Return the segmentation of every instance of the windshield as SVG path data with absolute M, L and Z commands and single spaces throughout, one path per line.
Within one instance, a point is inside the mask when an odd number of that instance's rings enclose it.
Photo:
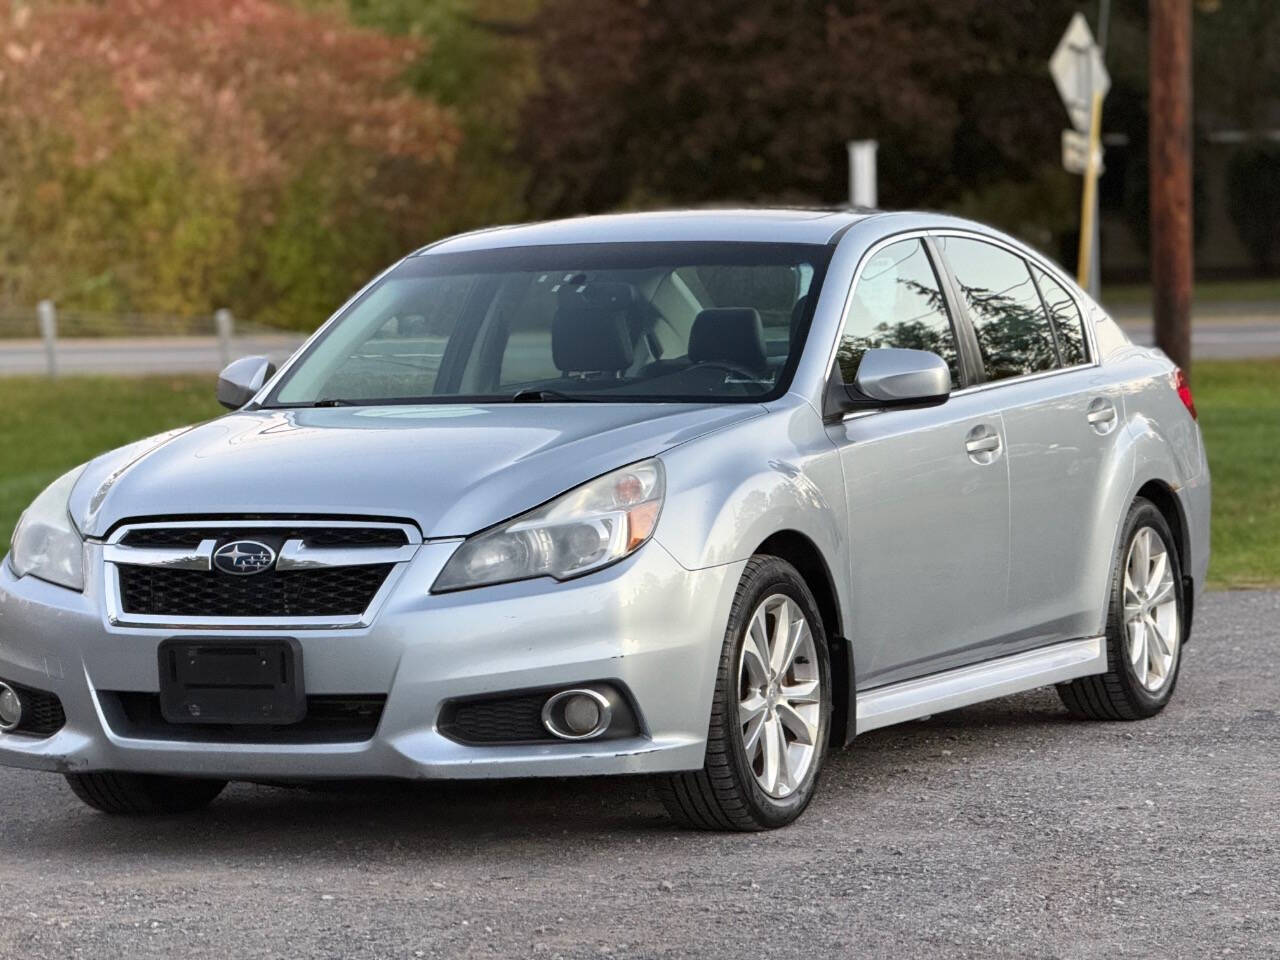
M 703 402 L 760 401 L 784 392 L 800 351 L 831 248 L 819 245 L 695 242 L 536 246 L 410 257 L 363 294 L 303 355 L 269 396 L 266 407 L 388 403 L 568 401 L 672 401 Z

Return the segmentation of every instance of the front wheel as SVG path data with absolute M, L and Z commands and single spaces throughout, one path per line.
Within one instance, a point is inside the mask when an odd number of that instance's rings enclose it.
M 92 808 L 113 815 L 139 816 L 184 813 L 203 808 L 213 801 L 225 788 L 227 781 L 117 772 L 66 774 L 67 783 L 78 798 Z
M 751 831 L 782 827 L 797 819 L 812 798 L 826 752 L 831 714 L 831 679 L 826 635 L 812 594 L 795 568 L 779 558 L 757 555 L 748 562 L 732 606 L 718 670 L 704 765 L 700 771 L 670 775 L 657 782 L 658 795 L 675 821 L 696 829 Z
M 1174 539 L 1166 519 L 1152 503 L 1142 498 L 1135 501 L 1127 515 L 1111 580 L 1106 635 L 1109 672 L 1057 685 L 1059 694 L 1071 713 L 1081 718 L 1107 720 L 1137 720 L 1160 713 L 1173 695 L 1180 667 L 1185 605 L 1183 579 Z

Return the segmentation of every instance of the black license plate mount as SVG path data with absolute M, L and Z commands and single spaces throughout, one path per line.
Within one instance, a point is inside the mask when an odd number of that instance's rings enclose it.
M 159 647 L 160 700 L 161 714 L 168 723 L 185 724 L 286 725 L 300 722 L 306 716 L 306 701 L 303 683 L 301 644 L 294 638 L 201 638 L 179 637 L 164 641 Z

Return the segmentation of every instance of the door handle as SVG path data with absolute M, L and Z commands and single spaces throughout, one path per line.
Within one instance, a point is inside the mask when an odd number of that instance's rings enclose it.
M 967 454 L 972 461 L 980 465 L 986 465 L 992 463 L 998 457 L 1002 447 L 1002 442 L 998 432 L 990 426 L 984 424 L 973 428 L 967 435 L 965 445 Z
M 1117 412 L 1113 403 L 1108 399 L 1100 397 L 1091 401 L 1087 410 L 1087 421 L 1098 434 L 1105 435 L 1113 430 L 1117 422 Z

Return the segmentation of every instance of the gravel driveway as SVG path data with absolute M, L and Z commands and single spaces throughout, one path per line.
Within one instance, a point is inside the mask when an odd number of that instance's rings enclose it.
M 792 957 L 1277 957 L 1280 943 L 1280 593 L 1215 593 L 1204 600 L 1175 702 L 1161 717 L 1143 723 L 1074 723 L 1048 689 L 870 734 L 830 761 L 818 798 L 797 826 L 764 836 L 699 835 L 671 830 L 641 780 L 370 787 L 325 793 L 238 785 L 202 816 L 146 821 L 111 820 L 80 807 L 58 777 L 0 770 L 0 957 L 308 957 L 365 958 L 557 956 L 788 958 Z

